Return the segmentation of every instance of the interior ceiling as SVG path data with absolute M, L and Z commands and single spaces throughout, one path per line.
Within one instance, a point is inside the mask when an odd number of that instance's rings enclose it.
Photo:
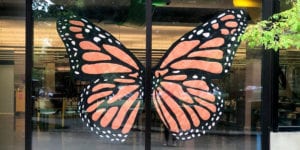
M 162 7 L 156 7 L 153 11 L 153 37 L 152 41 L 153 55 L 153 64 L 157 62 L 171 44 L 186 32 L 190 30 L 196 25 L 211 17 L 217 12 L 229 8 L 233 8 L 232 0 L 172 0 L 169 5 Z M 18 79 L 24 79 L 25 67 L 25 0 L 0 0 L 0 62 L 13 61 L 16 67 L 15 72 Z M 67 61 L 64 47 L 56 32 L 54 19 L 47 19 L 47 21 L 36 21 L 34 30 L 35 64 L 39 64 L 42 68 L 46 62 L 56 62 L 58 66 L 65 66 Z M 126 26 L 129 24 L 117 25 L 114 23 L 103 20 L 97 20 L 100 18 L 91 18 L 99 25 L 111 33 L 123 43 L 127 48 L 131 49 L 140 60 L 145 60 L 145 31 L 144 26 Z M 102 9 L 103 18 L 122 14 L 119 8 L 128 9 L 131 0 L 82 0 L 86 11 L 90 11 L 92 15 Z M 246 8 L 249 13 L 250 22 L 260 17 L 260 8 Z M 243 44 L 237 54 L 236 63 L 245 63 L 241 61 L 245 59 L 245 47 Z M 52 0 L 55 4 L 62 5 L 75 3 L 77 0 Z M 300 54 L 296 52 L 292 52 L 294 53 L 284 60 L 298 59 Z M 285 52 L 287 55 L 291 52 Z

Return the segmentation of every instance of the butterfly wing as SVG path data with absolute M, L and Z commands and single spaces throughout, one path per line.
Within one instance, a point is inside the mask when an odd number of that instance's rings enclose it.
M 218 87 L 213 84 L 211 80 L 222 77 L 229 71 L 234 55 L 239 44 L 238 38 L 244 31 L 246 27 L 246 19 L 245 12 L 241 10 L 226 10 L 226 11 L 211 19 L 209 21 L 187 33 L 174 43 L 166 53 L 163 58 L 154 70 L 153 91 L 153 103 L 158 114 L 164 124 L 172 133 L 177 139 L 184 140 L 191 139 L 195 137 L 200 136 L 213 127 L 222 113 L 223 102 L 222 95 Z
M 142 78 L 143 67 L 136 57 L 112 35 L 106 31 L 95 25 L 86 19 L 74 16 L 69 17 L 60 19 L 57 22 L 57 30 L 66 48 L 72 74 L 73 74 L 76 79 L 90 81 L 90 84 L 86 86 L 80 96 L 79 109 L 80 115 L 82 119 L 91 130 L 96 132 L 101 137 L 105 137 L 112 141 L 125 141 L 128 133 L 131 129 L 134 123 L 141 104 L 142 96 L 142 87 L 143 83 Z

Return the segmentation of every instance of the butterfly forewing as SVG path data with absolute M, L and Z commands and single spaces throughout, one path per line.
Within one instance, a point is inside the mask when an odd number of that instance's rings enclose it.
M 57 31 L 65 45 L 70 64 L 70 68 L 75 77 L 81 80 L 95 80 L 103 75 L 110 74 L 135 74 L 142 70 L 143 66 L 131 52 L 111 34 L 103 29 L 95 25 L 86 19 L 74 16 L 69 16 L 71 17 L 59 19 L 57 22 Z
M 223 77 L 224 73 L 228 73 L 229 68 L 232 64 L 232 61 L 240 42 L 238 38 L 244 31 L 247 25 L 245 12 L 241 10 L 226 10 L 226 11 L 214 17 L 204 24 L 197 27 L 184 35 L 179 39 L 172 45 L 163 57 L 160 62 L 156 67 L 156 71 L 167 70 L 167 74 L 173 74 L 173 72 L 183 71 L 188 71 L 201 72 L 202 75 L 208 74 L 209 77 L 217 78 L 218 76 Z
M 117 142 L 124 142 L 127 137 L 129 132 L 132 128 L 141 107 L 143 91 L 143 79 L 142 81 L 143 67 L 136 57 L 111 34 L 87 20 L 87 19 L 74 16 L 69 16 L 71 17 L 61 19 L 57 21 L 57 30 L 61 38 L 65 45 L 70 64 L 71 71 L 75 77 L 80 80 L 86 80 L 90 82 L 83 90 L 80 96 L 80 100 L 78 108 L 82 119 L 90 129 L 96 133 L 101 137 Z
M 245 12 L 241 10 L 227 10 L 222 13 L 214 17 L 204 24 L 197 27 L 184 35 L 173 44 L 162 58 L 159 64 L 155 67 L 153 84 L 154 88 L 153 93 L 153 103 L 161 119 L 165 125 L 173 134 L 177 139 L 184 140 L 191 139 L 195 137 L 200 136 L 213 127 L 222 114 L 223 100 L 222 95 L 218 87 L 212 83 L 212 79 L 222 78 L 225 74 L 229 72 L 229 68 L 231 67 L 233 58 L 240 42 L 238 38 L 244 31 L 247 25 Z

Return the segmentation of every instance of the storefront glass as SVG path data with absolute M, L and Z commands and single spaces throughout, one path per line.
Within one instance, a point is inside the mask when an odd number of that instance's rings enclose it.
M 33 85 L 32 92 L 34 105 L 32 145 L 33 149 L 145 149 L 145 119 L 151 119 L 151 149 L 259 149 L 261 145 L 260 141 L 261 69 L 261 49 L 249 49 L 243 41 L 238 48 L 232 63 L 226 65 L 229 73 L 220 78 L 209 80 L 218 87 L 223 94 L 219 94 L 220 102 L 211 107 L 210 112 L 215 109 L 222 108 L 212 121 L 212 125 L 202 126 L 208 130 L 195 129 L 195 135 L 172 137 L 172 133 L 167 133 L 163 123 L 170 121 L 161 116 L 161 109 L 157 109 L 159 96 L 155 93 L 151 109 L 151 118 L 147 118 L 144 110 L 143 93 L 145 58 L 145 41 L 146 37 L 145 22 L 145 2 L 137 0 L 87 1 L 59 0 L 51 1 L 33 0 L 34 22 L 34 60 L 32 76 Z M 247 21 L 250 25 L 260 20 L 261 12 L 261 2 L 257 0 L 247 3 L 242 3 L 238 1 L 219 0 L 209 1 L 200 0 L 186 1 L 175 0 L 169 1 L 153 1 L 152 34 L 152 57 L 154 80 L 164 76 L 162 68 L 164 61 L 169 58 L 164 56 L 169 47 L 186 33 L 215 16 L 222 13 L 225 9 L 242 8 L 248 13 Z M 180 80 L 180 85 L 191 78 L 196 79 L 193 71 L 187 75 L 187 80 Z M 159 89 L 161 81 L 157 85 L 153 84 L 153 90 L 163 94 Z M 201 77 L 210 79 L 212 75 L 202 72 Z M 212 29 L 203 28 L 204 38 Z M 189 112 L 188 105 L 177 109 Z M 177 88 L 176 86 L 164 86 L 171 88 L 170 93 Z M 161 80 L 175 80 L 172 76 Z M 169 74 L 174 75 L 179 70 L 173 70 Z M 186 39 L 193 39 L 192 36 L 187 35 Z M 212 58 L 218 57 L 218 51 Z M 200 126 L 195 122 L 193 122 L 193 126 Z M 196 36 L 199 31 L 194 31 Z M 158 63 L 160 67 L 155 67 Z M 166 128 L 174 128 L 170 126 Z
M 143 102 L 139 97 L 133 105 L 140 105 L 139 109 L 133 111 L 123 108 L 119 111 L 127 111 L 131 114 L 136 113 L 136 121 L 131 123 L 126 122 L 124 126 L 118 127 L 118 119 L 114 123 L 114 127 L 122 129 L 122 131 L 115 132 L 108 127 L 100 129 L 98 124 L 92 122 L 96 116 L 100 117 L 100 111 L 87 113 L 86 111 L 92 111 L 94 106 L 99 103 L 91 99 L 85 104 L 81 100 L 81 94 L 86 94 L 85 97 L 90 97 L 93 95 L 99 98 L 99 93 L 108 96 L 112 96 L 110 88 L 116 85 L 115 89 L 121 89 L 128 83 L 123 78 L 121 73 L 119 78 L 113 82 L 110 81 L 115 77 L 109 76 L 101 76 L 101 73 L 94 73 L 94 75 L 89 75 L 89 71 L 81 73 L 88 78 L 76 76 L 78 72 L 75 68 L 81 65 L 78 60 L 80 55 L 86 62 L 82 63 L 100 62 L 102 58 L 107 60 L 106 67 L 101 69 L 108 70 L 112 67 L 119 67 L 122 71 L 122 66 L 109 64 L 108 58 L 121 60 L 126 56 L 115 47 L 110 47 L 110 54 L 98 54 L 92 52 L 84 56 L 78 52 L 70 52 L 70 50 L 85 49 L 85 44 L 90 45 L 91 41 L 98 42 L 105 41 L 99 45 L 93 45 L 95 49 L 99 49 L 109 46 L 109 44 L 120 46 L 121 41 L 131 53 L 135 53 L 136 60 L 142 63 L 145 56 L 145 48 L 144 9 L 142 4 L 137 3 L 134 5 L 129 1 L 80 1 L 65 0 L 61 1 L 33 1 L 34 19 L 34 52 L 33 83 L 34 110 L 33 123 L 33 138 L 32 145 L 33 149 L 76 149 L 81 150 L 86 148 L 93 149 L 143 149 L 144 145 L 144 123 Z M 108 115 L 115 113 L 115 109 L 121 107 L 114 103 L 110 104 L 106 103 L 101 105 L 102 109 L 107 109 L 106 118 L 98 122 L 103 126 L 110 126 Z M 89 87 L 99 90 L 93 93 L 88 94 Z M 84 22 L 88 28 L 84 30 L 80 28 Z M 133 87 L 128 85 L 129 88 L 120 91 L 125 93 Z M 95 55 L 100 56 L 97 60 L 90 58 Z M 128 60 L 126 57 L 121 63 L 126 64 Z M 100 84 L 96 85 L 98 81 L 105 83 L 107 79 L 107 84 Z M 131 125 L 131 132 L 128 134 L 122 134 L 127 132 Z M 72 18 L 75 14 L 78 18 Z M 120 100 L 119 105 L 124 104 Z M 87 36 L 96 36 L 92 38 Z M 77 36 L 73 36 L 76 32 Z M 119 114 L 119 118 L 123 118 Z M 73 47 L 70 46 L 74 43 Z
M 26 3 L 23 1 L 1 1 L 0 4 L 0 71 L 0 120 L 0 149 L 11 149 L 20 150 L 24 149 L 25 142 L 24 138 L 25 134 L 25 65 L 25 9 L 21 7 Z
M 279 88 L 278 111 L 278 126 L 280 131 L 280 128 L 286 128 L 286 130 L 298 130 L 300 126 L 300 98 L 299 96 L 300 92 L 300 88 L 298 83 L 300 83 L 299 77 L 300 75 L 300 70 L 299 59 L 300 51 L 295 48 L 291 48 L 287 49 L 280 49 L 279 53 L 280 57 L 279 64 L 280 62 L 279 73 Z M 281 0 L 280 5 L 280 11 L 284 11 L 291 8 L 292 6 L 291 2 L 286 0 Z

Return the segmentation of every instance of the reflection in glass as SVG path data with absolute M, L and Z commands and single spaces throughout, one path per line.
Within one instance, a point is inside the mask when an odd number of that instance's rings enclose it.
M 25 143 L 25 101 L 26 103 L 25 96 L 26 91 L 25 78 L 25 50 L 26 52 L 25 43 L 25 24 L 26 20 L 25 15 L 25 1 L 1 1 L 0 22 L 0 90 L 0 123 L 1 121 L 0 128 L 0 149 L 8 149 L 23 150 Z
M 48 8 L 48 12 L 35 9 L 34 14 L 35 20 L 33 86 L 33 92 L 35 104 L 33 142 L 34 149 L 82 149 L 86 148 L 95 149 L 144 149 L 144 125 L 145 119 L 152 119 L 152 149 L 164 149 L 168 146 L 175 146 L 180 149 L 193 149 L 204 148 L 217 149 L 221 148 L 240 149 L 251 149 L 255 148 L 260 135 L 259 129 L 260 99 L 260 66 L 259 49 L 249 54 L 244 43 L 240 46 L 232 65 L 230 74 L 223 79 L 213 81 L 224 93 L 224 111 L 220 121 L 214 129 L 197 139 L 181 142 L 177 140 L 166 130 L 153 105 L 152 118 L 146 118 L 142 106 L 131 132 L 128 136 L 126 142 L 119 144 L 113 144 L 90 131 L 79 117 L 77 104 L 78 104 L 81 91 L 90 83 L 86 81 L 77 80 L 70 72 L 70 65 L 65 48 L 56 31 L 56 21 L 58 17 L 75 15 L 87 18 L 96 25 L 104 29 L 110 33 L 126 46 L 137 58 L 141 64 L 145 64 L 145 53 L 144 6 L 142 2 L 134 0 L 96 1 L 73 1 L 69 0 L 63 1 L 58 0 Z M 153 11 L 153 48 L 152 52 L 154 65 L 158 63 L 165 52 L 171 44 L 198 24 L 203 22 L 225 9 L 234 7 L 232 3 L 224 1 L 217 3 L 213 1 L 185 1 L 175 0 L 167 5 L 156 2 Z M 247 9 L 252 20 L 258 19 L 261 11 L 258 5 Z M 165 139 L 170 140 L 165 144 Z
M 81 1 L 74 3 L 70 1 L 55 1 L 55 5 L 51 5 L 48 12 L 43 9 L 34 9 L 35 22 L 34 51 L 33 87 L 34 103 L 34 113 L 33 120 L 34 124 L 33 139 L 33 149 L 83 149 L 87 148 L 94 149 L 102 148 L 117 149 L 123 148 L 132 149 L 143 149 L 144 133 L 144 119 L 143 106 L 141 97 L 136 100 L 140 107 L 135 111 L 129 109 L 129 112 L 136 112 L 136 121 L 130 123 L 131 133 L 124 135 L 113 132 L 107 128 L 100 129 L 97 123 L 105 127 L 108 120 L 93 123 L 91 120 L 95 115 L 86 116 L 86 112 L 91 110 L 89 103 L 92 99 L 87 100 L 95 89 L 100 90 L 100 86 L 95 85 L 98 83 L 97 78 L 103 82 L 109 81 L 116 83 L 117 86 L 110 97 L 117 95 L 118 91 L 127 92 L 126 89 L 120 90 L 127 84 L 120 74 L 113 76 L 107 74 L 103 75 L 87 75 L 89 79 L 83 80 L 77 76 L 78 70 L 74 70 L 74 62 L 78 62 L 78 59 L 73 59 L 78 53 L 67 53 L 69 50 L 67 45 L 75 42 L 67 36 L 78 31 L 78 24 L 74 23 L 68 34 L 59 32 L 66 28 L 65 25 L 59 26 L 64 20 L 56 22 L 59 18 L 69 18 L 74 15 L 86 18 L 91 21 L 82 32 L 83 34 L 90 33 L 94 36 L 99 31 L 87 32 L 92 24 L 101 28 L 92 28 L 101 31 L 91 40 L 97 42 L 106 41 L 106 44 L 99 44 L 101 48 L 106 47 L 112 42 L 119 46 L 122 42 L 129 51 L 136 54 L 135 62 L 141 62 L 138 67 L 142 67 L 144 55 L 144 47 L 145 32 L 143 26 L 135 22 L 128 21 L 127 15 L 131 12 L 131 6 L 130 2 L 112 1 L 103 2 Z M 119 50 L 115 47 L 110 47 L 111 53 L 108 55 L 115 60 L 120 59 L 125 56 L 115 52 Z M 99 110 L 119 107 L 115 102 L 110 105 L 107 100 L 103 105 L 99 106 Z M 93 55 L 84 56 L 85 61 L 89 61 Z M 128 96 L 122 98 L 121 103 L 127 102 Z M 86 38 L 81 44 L 90 44 L 89 49 L 91 45 Z M 82 92 L 85 97 L 85 103 L 81 102 Z M 86 47 L 79 44 L 78 48 L 85 49 Z M 121 123 L 121 128 L 125 128 L 128 126 Z M 75 36 L 80 39 L 87 36 Z M 65 44 L 58 38 L 61 36 Z M 118 118 L 111 122 L 119 122 Z M 110 116 L 114 111 L 108 111 Z M 112 69 L 109 67 L 102 70 L 107 70 Z M 104 87 L 105 91 L 111 88 Z M 107 32 L 100 30 L 104 28 Z M 124 140 L 126 135 L 126 143 Z M 135 76 L 133 71 L 132 76 Z M 113 35 L 116 39 L 112 38 Z
M 299 55 L 299 50 L 293 49 L 295 48 L 292 48 L 288 49 L 283 49 L 279 51 L 280 57 L 279 64 L 280 62 L 280 67 L 278 71 L 279 73 L 279 88 L 278 111 L 278 126 L 281 127 L 285 127 L 300 126 L 300 88 L 299 86 L 300 82 L 299 78 L 300 74 Z M 284 11 L 291 8 L 293 6 L 286 0 L 281 0 L 280 4 L 280 11 Z
M 168 132 L 156 113 L 152 113 L 152 147 L 156 149 L 168 149 L 174 147 L 181 149 L 238 149 L 260 149 L 260 119 L 261 87 L 260 82 L 261 60 L 260 56 L 261 50 L 257 49 L 248 49 L 243 42 L 239 47 L 228 75 L 223 79 L 214 80 L 213 83 L 218 86 L 223 93 L 224 103 L 224 109 L 220 120 L 212 130 L 207 131 L 206 134 L 192 140 L 182 141 L 175 138 Z M 153 22 L 153 61 L 159 63 L 162 56 L 172 43 L 178 39 L 183 35 L 197 26 L 225 9 L 235 7 L 230 3 L 221 1 L 217 4 L 211 1 L 178 1 L 174 0 L 166 7 L 154 7 Z M 260 19 L 260 15 L 261 9 L 258 0 L 255 6 L 243 6 L 250 8 L 245 9 L 250 16 L 250 20 L 255 21 Z

